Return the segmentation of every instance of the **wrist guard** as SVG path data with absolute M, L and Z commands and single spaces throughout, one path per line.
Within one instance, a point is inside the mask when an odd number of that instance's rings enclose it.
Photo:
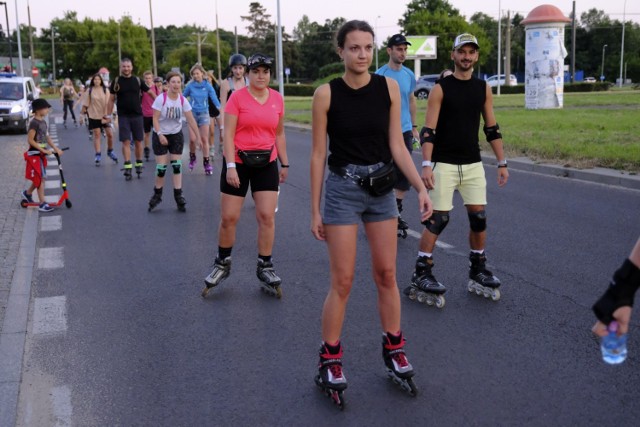
M 420 144 L 422 145 L 426 143 L 430 143 L 434 144 L 435 142 L 435 133 L 434 129 L 426 127 L 422 127 L 419 134 L 420 138 Z
M 620 268 L 614 274 L 608 289 L 596 303 L 592 307 L 597 318 L 603 323 L 608 324 L 614 320 L 613 315 L 614 311 L 623 306 L 633 306 L 635 293 L 640 285 L 640 269 L 636 266 L 627 258 Z
M 497 139 L 502 139 L 502 136 L 499 130 L 500 130 L 498 123 L 497 122 L 494 126 L 488 127 L 485 125 L 483 128 L 484 134 L 485 132 L 486 139 L 489 143 Z

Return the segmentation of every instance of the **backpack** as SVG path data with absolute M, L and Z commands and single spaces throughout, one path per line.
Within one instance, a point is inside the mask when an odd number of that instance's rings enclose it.
M 167 97 L 167 92 L 163 92 L 163 97 L 162 108 L 165 104 L 166 102 L 168 95 Z M 184 97 L 180 92 L 179 96 L 181 101 L 181 106 L 184 106 L 184 102 L 185 98 Z

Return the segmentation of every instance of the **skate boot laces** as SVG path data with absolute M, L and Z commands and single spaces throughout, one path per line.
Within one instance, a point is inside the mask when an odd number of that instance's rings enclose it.
M 343 352 L 341 346 L 338 353 L 334 354 L 330 353 L 324 344 L 320 353 L 320 358 L 319 369 L 325 371 L 327 378 L 327 382 L 333 385 L 346 383 L 346 379 L 343 373 L 342 364 L 342 356 Z
M 403 348 L 405 344 L 405 339 L 401 338 L 400 344 L 392 344 L 388 337 L 386 337 L 384 347 L 387 357 L 389 357 L 393 363 L 395 371 L 402 373 L 407 372 L 412 370 L 412 365 L 409 363 Z

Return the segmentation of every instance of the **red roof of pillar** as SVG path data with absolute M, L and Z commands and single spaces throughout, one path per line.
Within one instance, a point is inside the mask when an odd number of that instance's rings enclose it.
M 545 4 L 539 6 L 535 8 L 528 14 L 526 18 L 521 21 L 521 25 L 525 25 L 537 23 L 542 23 L 561 22 L 566 23 L 571 21 L 569 18 L 565 17 L 563 13 L 555 6 L 549 4 Z

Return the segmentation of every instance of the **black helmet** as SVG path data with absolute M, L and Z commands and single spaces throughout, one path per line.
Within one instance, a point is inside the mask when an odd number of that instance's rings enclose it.
M 241 65 L 246 66 L 247 64 L 247 60 L 245 56 L 241 54 L 233 54 L 229 59 L 229 67 L 233 67 L 235 65 Z

